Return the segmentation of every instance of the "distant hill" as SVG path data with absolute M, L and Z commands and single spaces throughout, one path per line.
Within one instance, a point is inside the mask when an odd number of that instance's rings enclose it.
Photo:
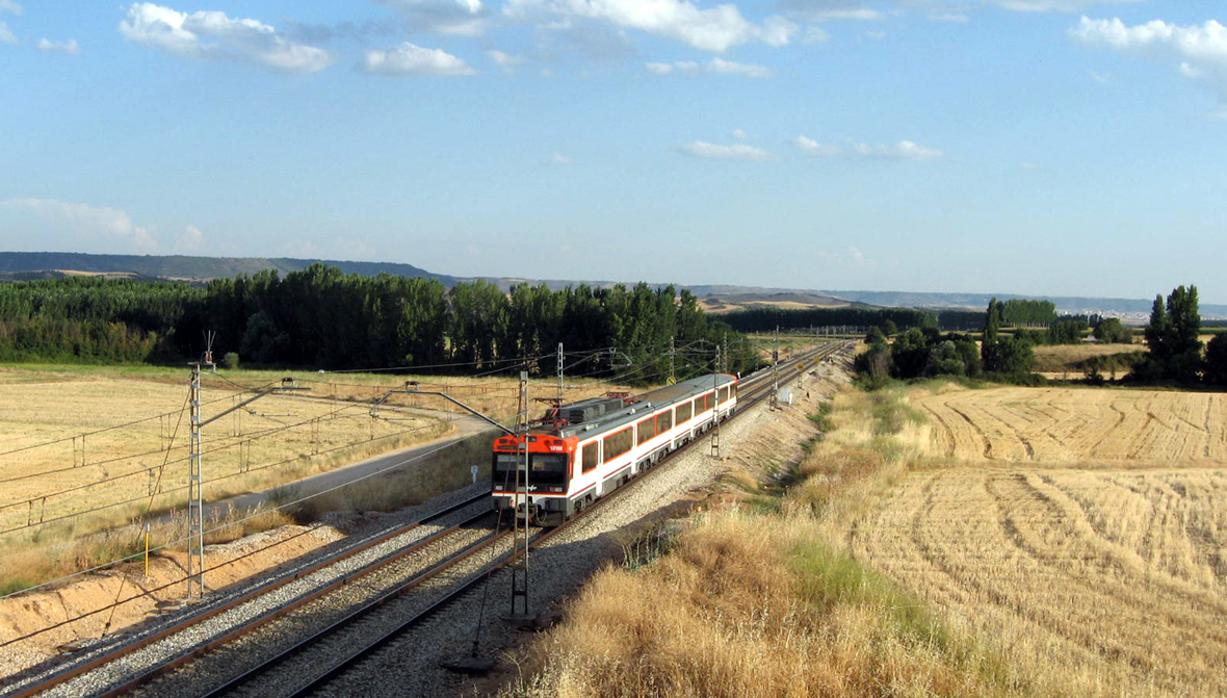
M 314 263 L 323 263 L 337 267 L 347 273 L 355 273 L 372 276 L 381 273 L 414 278 L 435 278 L 449 285 L 455 283 L 455 277 L 432 273 L 408 264 L 287 258 L 239 258 L 221 257 L 134 255 L 104 255 L 50 252 L 0 252 L 0 276 L 10 276 L 72 272 L 98 274 L 123 274 L 141 277 L 197 281 L 229 277 L 272 269 L 282 274 L 303 269 Z
M 322 263 L 340 268 L 343 272 L 370 275 L 382 273 L 406 277 L 436 279 L 448 286 L 471 279 L 427 271 L 409 264 L 373 262 L 284 258 L 236 258 L 171 255 L 105 255 L 51 252 L 0 252 L 0 281 L 46 278 L 77 274 L 91 274 L 199 282 L 271 269 L 283 274 L 302 269 L 314 263 Z M 1151 299 L 1030 296 L 1014 294 L 825 290 L 753 287 L 730 285 L 693 285 L 685 287 L 701 299 L 704 308 L 717 313 L 758 306 L 793 308 L 867 306 L 943 309 L 983 309 L 994 294 L 998 299 L 1037 298 L 1052 300 L 1061 313 L 1097 313 L 1120 316 L 1132 322 L 1144 322 L 1150 311 Z M 553 290 L 584 283 L 596 287 L 608 287 L 617 282 L 600 281 L 536 280 L 512 277 L 481 277 L 505 290 L 516 283 L 544 283 Z M 1227 305 L 1202 303 L 1201 309 L 1204 319 L 1227 319 Z

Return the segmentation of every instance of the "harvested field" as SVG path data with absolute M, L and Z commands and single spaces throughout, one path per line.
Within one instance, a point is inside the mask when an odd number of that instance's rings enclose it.
M 1175 465 L 1227 465 L 1227 395 L 1205 392 L 1055 388 L 998 388 L 971 390 L 946 386 L 934 392 L 920 391 L 912 394 L 912 403 L 932 421 L 932 454 L 964 461 L 1034 463 L 1047 465 L 1100 464 L 1133 467 Z
M 1097 357 L 1109 357 L 1117 354 L 1142 351 L 1146 351 L 1145 344 L 1097 344 L 1086 343 L 1071 345 L 1041 345 L 1034 348 L 1035 363 L 1032 370 L 1051 377 L 1060 377 L 1064 373 L 1073 378 L 1079 377 L 1083 371 L 1076 365 L 1081 361 Z M 1128 369 L 1118 371 L 1118 377 L 1127 374 Z
M 1078 470 L 1056 471 L 953 468 L 909 474 L 876 504 L 849 538 L 853 554 L 938 606 L 950 617 L 1001 643 L 1016 666 L 1048 666 L 1067 676 L 1069 692 L 1222 695 L 1227 687 L 1227 541 L 1227 478 L 1221 470 L 1193 469 L 1113 472 Z
M 8 366 L 0 369 L 0 535 L 4 545 L 29 545 L 74 538 L 86 533 L 127 524 L 148 511 L 159 512 L 181 507 L 186 497 L 187 419 L 187 370 L 156 367 Z M 419 380 L 418 389 L 448 392 L 481 411 L 503 418 L 516 410 L 517 380 L 495 377 L 475 379 L 364 374 L 326 375 L 308 373 L 298 376 L 310 392 L 268 396 L 205 427 L 203 439 L 205 498 L 213 501 L 233 494 L 265 490 L 375 455 L 439 437 L 453 430 L 448 413 L 461 411 L 436 397 L 395 395 L 373 409 L 371 403 L 408 380 Z M 268 371 L 227 371 L 202 377 L 202 417 L 206 420 L 251 395 L 239 389 L 277 382 L 285 373 Z M 577 381 L 569 394 L 575 398 L 604 393 L 614 386 L 596 381 Z M 534 381 L 529 391 L 554 393 L 554 381 Z
M 905 471 L 867 491 L 858 515 L 841 527 L 850 553 L 941 609 L 945 621 L 993 641 L 1018 669 L 1060 675 L 1060 691 L 1067 695 L 1227 695 L 1227 521 L 1227 397 L 1221 394 L 1098 389 L 997 388 L 974 390 L 944 386 L 936 389 L 912 388 L 908 401 L 928 418 L 920 449 Z

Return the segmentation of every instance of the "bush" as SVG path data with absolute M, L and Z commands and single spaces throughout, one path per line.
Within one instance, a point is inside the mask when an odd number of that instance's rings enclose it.
M 1227 386 L 1227 334 L 1218 334 L 1211 339 L 1207 347 L 1204 366 L 1204 378 L 1207 383 L 1214 385 Z
M 224 368 L 233 370 L 238 368 L 240 363 L 240 358 L 238 352 L 227 352 L 223 357 L 223 364 Z

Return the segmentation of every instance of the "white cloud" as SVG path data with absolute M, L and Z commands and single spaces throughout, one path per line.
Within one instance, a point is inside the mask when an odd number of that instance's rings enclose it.
M 1094 70 L 1088 70 L 1088 74 L 1091 79 L 1101 84 L 1107 84 L 1109 81 L 1109 77 Z
M 147 250 L 157 248 L 157 242 L 146 228 L 136 225 L 125 211 L 116 208 L 40 198 L 10 198 L 0 200 L 0 209 L 29 215 L 41 222 L 40 228 L 45 228 L 50 224 L 52 233 L 68 232 L 75 239 L 81 236 L 102 236 L 127 243 L 137 249 Z
M 963 24 L 967 23 L 971 20 L 968 15 L 961 12 L 946 12 L 940 11 L 928 14 L 928 19 L 932 21 Z
M 832 156 L 837 155 L 841 152 L 839 147 L 834 145 L 821 143 L 813 139 L 803 135 L 797 135 L 791 142 L 793 146 L 805 154 L 815 156 Z
M 22 6 L 13 0 L 0 0 L 0 12 L 6 12 L 20 16 L 23 12 Z
M 1096 20 L 1083 16 L 1077 26 L 1069 30 L 1071 37 L 1086 44 L 1111 48 L 1120 51 L 1146 52 L 1155 55 L 1166 55 L 1177 61 L 1180 72 L 1188 78 L 1205 80 L 1214 84 L 1227 99 L 1227 27 L 1215 20 L 1209 20 L 1201 25 L 1182 26 L 1158 20 L 1132 26 L 1127 25 L 1118 18 Z
M 654 62 L 645 63 L 645 67 L 649 72 L 659 75 L 666 75 L 675 73 L 692 75 L 701 72 L 729 75 L 734 75 L 751 78 L 764 78 L 772 76 L 770 69 L 760 65 L 739 63 L 715 57 L 704 63 L 700 63 L 693 61 L 676 61 L 672 63 Z
M 747 138 L 748 135 L 747 132 L 740 128 L 735 128 L 732 132 L 733 137 L 739 140 L 743 140 Z
M 13 44 L 17 44 L 18 42 L 17 38 L 4 21 L 0 21 L 0 43 Z
M 509 0 L 503 11 L 512 18 L 527 18 L 542 15 L 552 16 L 566 22 L 576 18 L 609 23 L 625 29 L 632 29 L 680 41 L 702 50 L 721 52 L 733 46 L 758 41 L 773 46 L 787 45 L 799 29 L 796 24 L 781 16 L 768 16 L 757 24 L 744 18 L 736 6 L 728 3 L 702 8 L 688 0 Z
M 410 31 L 429 31 L 442 34 L 464 36 L 479 36 L 485 33 L 488 23 L 488 13 L 480 0 L 380 0 L 381 3 L 398 11 L 404 16 Z
M 995 0 L 994 4 L 1008 10 L 1023 12 L 1077 12 L 1088 8 L 1094 5 L 1111 4 L 1128 4 L 1137 2 L 1141 0 Z
M 801 39 L 802 43 L 808 44 L 823 43 L 829 40 L 829 34 L 819 26 L 815 25 L 810 25 L 804 32 Z
M 839 21 L 880 21 L 888 17 L 889 13 L 855 0 L 782 0 L 782 7 L 790 16 L 812 22 Z
M 365 53 L 364 67 L 367 72 L 383 74 L 413 74 L 458 76 L 476 73 L 465 61 L 440 49 L 429 49 L 406 42 L 391 50 L 370 50 Z
M 79 50 L 78 42 L 74 39 L 70 39 L 63 41 L 53 41 L 46 38 L 41 38 L 37 44 L 38 51 L 47 52 L 55 52 L 73 55 L 77 54 Z
M 555 151 L 552 154 L 549 160 L 549 164 L 557 166 L 566 166 L 574 164 L 574 160 L 570 157 L 562 153 Z
M 804 135 L 799 135 L 791 140 L 791 144 L 798 150 L 807 155 L 818 157 L 832 157 L 842 155 L 867 158 L 906 160 L 922 160 L 933 159 L 943 156 L 942 151 L 921 145 L 909 140 L 901 140 L 891 145 L 872 145 L 860 142 L 849 142 L 846 148 L 828 143 L 822 143 Z
M 189 14 L 151 3 L 135 3 L 129 6 L 125 18 L 119 23 L 119 31 L 128 40 L 181 56 L 207 58 L 221 58 L 253 62 L 286 72 L 317 72 L 332 63 L 328 52 L 319 48 L 291 41 L 278 32 L 274 27 L 254 19 L 231 18 L 219 11 L 197 11 Z
M 512 55 L 499 50 L 489 50 L 485 53 L 493 62 L 506 72 L 512 72 L 518 66 L 526 62 L 523 57 Z
M 932 148 L 926 147 L 909 140 L 901 140 L 893 144 L 872 146 L 864 143 L 853 143 L 851 147 L 853 153 L 860 156 L 877 158 L 892 159 L 922 160 L 938 158 L 943 155 L 942 151 Z
M 197 251 L 203 248 L 205 242 L 203 232 L 197 227 L 193 225 L 189 225 L 179 237 L 177 241 L 179 249 L 186 251 Z
M 733 144 L 727 145 L 710 143 L 703 141 L 694 141 L 680 147 L 682 151 L 691 156 L 708 159 L 759 161 L 771 160 L 771 154 L 763 149 L 744 144 Z

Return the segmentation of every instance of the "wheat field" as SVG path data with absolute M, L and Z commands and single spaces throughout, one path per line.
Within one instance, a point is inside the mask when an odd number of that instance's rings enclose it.
M 951 623 L 993 640 L 1016 664 L 1059 676 L 1061 693 L 1113 695 L 1227 695 L 1227 528 L 1227 443 L 1224 436 L 1225 402 L 1222 394 L 1145 391 L 1016 388 L 975 389 L 912 389 L 910 403 L 928 417 L 926 451 L 907 472 L 871 496 L 860 517 L 845 530 L 847 546 L 854 555 L 934 604 Z
M 0 536 L 38 536 L 39 522 L 56 523 L 57 535 L 73 535 L 121 524 L 146 509 L 159 510 L 181 506 L 185 499 L 187 466 L 187 371 L 152 368 L 128 373 L 111 367 L 15 368 L 0 369 Z M 414 377 L 358 374 L 317 376 L 309 373 L 298 384 L 310 391 L 265 397 L 204 427 L 203 451 L 206 500 L 269 488 L 348 463 L 441 436 L 451 431 L 450 414 L 462 411 L 436 396 L 393 395 L 376 407 L 371 404 Z M 516 380 L 498 377 L 475 379 L 417 377 L 416 390 L 447 392 L 478 410 L 503 419 L 515 413 L 518 389 Z M 278 381 L 282 374 L 266 371 L 230 371 L 202 376 L 202 419 L 209 419 L 252 395 L 238 386 L 257 387 Z M 595 381 L 577 381 L 568 392 L 570 399 L 600 394 L 613 386 Z M 555 394 L 553 381 L 532 381 L 529 395 Z M 75 514 L 100 507 L 98 514 L 78 519 Z
M 932 391 L 913 392 L 912 403 L 925 412 L 932 422 L 933 447 L 937 453 L 958 460 L 1055 464 L 1110 463 L 1129 466 L 1177 464 L 1184 465 L 1227 465 L 1227 396 L 1222 393 L 1062 388 L 999 388 L 974 390 L 947 387 Z

